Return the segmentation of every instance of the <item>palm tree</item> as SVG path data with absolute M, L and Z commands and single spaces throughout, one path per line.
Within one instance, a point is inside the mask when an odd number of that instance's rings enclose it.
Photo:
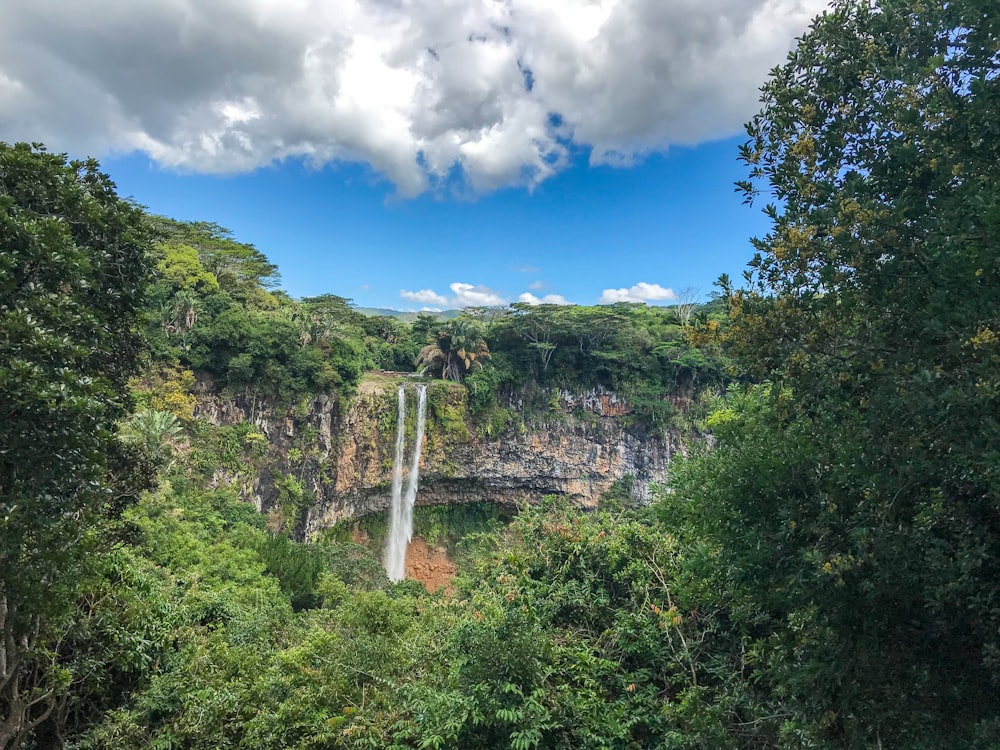
M 172 452 L 172 445 L 181 433 L 182 428 L 176 416 L 168 412 L 146 409 L 135 413 L 124 427 L 122 435 L 125 440 L 139 444 L 145 447 L 154 463 L 160 466 L 164 465 Z
M 314 339 L 312 328 L 313 322 L 302 305 L 296 304 L 291 304 L 280 307 L 277 314 L 281 318 L 292 324 L 297 329 L 298 341 L 301 346 L 305 346 L 311 343 Z
M 191 292 L 187 290 L 182 290 L 173 296 L 172 300 L 162 307 L 162 313 L 165 313 L 165 321 L 163 326 L 166 333 L 179 335 L 182 347 L 186 352 L 189 348 L 189 334 L 198 319 L 198 298 Z
M 444 326 L 421 351 L 416 360 L 421 373 L 431 370 L 440 370 L 440 378 L 460 382 L 466 372 L 483 367 L 483 361 L 491 358 L 488 346 L 483 336 L 482 325 L 477 321 L 466 318 L 457 318 Z
M 172 318 L 171 322 L 175 331 L 183 334 L 190 330 L 196 324 L 198 317 L 198 301 L 196 296 L 190 292 L 185 290 L 179 292 L 174 296 L 172 308 Z

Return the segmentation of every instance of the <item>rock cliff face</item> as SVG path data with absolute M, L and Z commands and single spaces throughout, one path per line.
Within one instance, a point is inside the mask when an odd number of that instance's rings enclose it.
M 468 415 L 465 388 L 436 380 L 428 385 L 427 427 L 421 460 L 418 505 L 487 501 L 510 506 L 552 494 L 564 495 L 582 507 L 594 507 L 599 497 L 617 482 L 623 482 L 637 501 L 647 500 L 651 483 L 665 481 L 671 457 L 682 448 L 679 437 L 654 438 L 626 429 L 629 405 L 613 393 L 601 389 L 582 393 L 552 392 L 547 413 L 528 420 L 517 410 L 524 405 L 511 399 L 511 424 L 493 439 L 480 435 Z M 267 438 L 267 451 L 254 472 L 217 472 L 216 482 L 233 484 L 264 513 L 282 501 L 276 478 L 294 476 L 305 492 L 294 522 L 300 534 L 308 537 L 340 521 L 389 508 L 398 384 L 406 378 L 367 376 L 356 395 L 346 401 L 323 395 L 290 410 L 280 410 L 247 398 L 222 398 L 205 386 L 199 396 L 198 416 L 219 426 L 248 422 Z M 413 413 L 407 417 L 407 438 L 413 441 Z M 406 384 L 411 405 L 415 403 L 415 384 Z

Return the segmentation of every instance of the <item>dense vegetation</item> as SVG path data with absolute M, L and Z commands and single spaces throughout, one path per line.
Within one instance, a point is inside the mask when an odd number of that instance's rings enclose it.
M 707 341 L 696 347 L 687 335 L 694 321 L 714 327 L 720 318 L 718 302 L 701 306 L 695 319 L 682 314 L 680 306 L 661 308 L 626 303 L 593 307 L 543 305 L 531 306 L 521 303 L 490 315 L 482 328 L 491 356 L 489 367 L 476 368 L 463 379 L 470 392 L 470 406 L 474 415 L 485 421 L 504 424 L 512 403 L 517 403 L 521 412 L 546 409 L 553 389 L 576 391 L 604 387 L 628 397 L 635 426 L 660 432 L 678 425 L 701 395 L 731 380 L 723 358 Z
M 446 324 L 423 316 L 410 326 L 358 317 L 339 297 L 294 302 L 266 288 L 275 271 L 261 254 L 216 227 L 144 220 L 95 169 L 25 147 L 0 147 L 0 410 L 0 627 L 0 748 L 203 748 L 996 748 L 1000 743 L 1000 207 L 1000 11 L 988 0 L 933 5 L 909 0 L 844 0 L 818 21 L 768 83 L 743 152 L 752 174 L 744 189 L 774 196 L 773 223 L 740 289 L 723 279 L 724 311 L 691 321 L 670 312 L 630 307 L 480 311 Z M 372 554 L 342 538 L 301 545 L 273 533 L 257 511 L 208 482 L 211 466 L 254 454 L 261 439 L 249 429 L 211 427 L 193 419 L 192 367 L 212 374 L 221 386 L 291 399 L 314 388 L 348 389 L 364 367 L 421 362 L 466 384 L 473 407 L 493 416 L 514 396 L 539 388 L 611 386 L 657 403 L 688 388 L 724 382 L 715 348 L 722 347 L 738 377 L 709 420 L 713 445 L 678 463 L 670 491 L 646 509 L 621 509 L 614 497 L 588 515 L 550 499 L 484 539 L 450 594 L 428 595 L 412 582 L 389 584 Z M 139 296 L 148 267 L 158 266 L 146 322 L 151 368 L 138 384 L 143 410 L 129 419 L 126 380 L 138 363 Z M 134 501 L 156 467 L 157 484 Z
M 278 282 L 277 270 L 256 247 L 235 241 L 227 230 L 212 224 L 179 222 L 156 216 L 150 221 L 160 240 L 153 249 L 157 275 L 147 294 L 147 333 L 154 364 L 197 370 L 213 377 L 217 387 L 234 391 L 250 388 L 257 393 L 290 402 L 306 394 L 327 391 L 350 393 L 362 372 L 368 369 L 412 369 L 414 358 L 424 342 L 409 326 L 388 317 L 367 317 L 355 311 L 348 300 L 330 294 L 296 301 L 271 288 Z
M 290 403 L 306 395 L 326 391 L 349 395 L 365 370 L 424 371 L 427 375 L 467 383 L 474 414 L 485 423 L 507 424 L 505 408 L 514 398 L 530 411 L 545 411 L 553 387 L 577 390 L 603 386 L 626 394 L 635 406 L 637 425 L 665 430 L 701 389 L 722 384 L 727 380 L 721 357 L 688 344 L 683 331 L 692 324 L 690 307 L 683 316 L 680 306 L 666 309 L 624 304 L 607 307 L 514 306 L 506 309 L 471 309 L 456 318 L 442 321 L 430 314 L 419 314 L 411 324 L 386 316 L 364 316 L 352 308 L 349 300 L 332 295 L 296 300 L 273 288 L 278 281 L 277 269 L 256 247 L 235 241 L 227 230 L 210 223 L 184 223 L 153 216 L 155 278 L 146 294 L 146 331 L 152 359 L 149 368 L 168 378 L 189 369 L 213 378 L 212 387 L 232 393 L 244 391 Z M 702 306 L 698 319 L 706 319 L 717 305 Z
M 732 316 L 726 339 L 744 372 L 773 383 L 750 393 L 740 407 L 717 417 L 720 451 L 702 463 L 703 473 L 687 495 L 704 537 L 717 545 L 730 570 L 717 585 L 728 592 L 753 638 L 760 682 L 773 685 L 776 709 L 798 733 L 851 746 L 953 747 L 997 737 L 1000 710 L 1000 464 L 1000 162 L 1000 6 L 973 1 L 943 4 L 847 2 L 820 22 L 763 90 L 763 111 L 750 123 L 743 155 L 751 167 L 750 196 L 760 184 L 780 201 L 770 235 L 758 241 L 745 290 L 726 288 Z
M 92 570 L 89 553 L 116 536 L 112 520 L 150 477 L 141 456 L 116 438 L 116 424 L 129 410 L 127 381 L 136 366 L 142 344 L 135 328 L 148 269 L 143 261 L 149 242 L 141 211 L 116 197 L 112 183 L 98 171 L 96 162 L 73 162 L 24 146 L 0 145 L 0 450 L 0 747 L 8 748 L 56 708 L 55 698 L 74 676 L 60 647 L 68 631 L 79 625 L 72 615 L 74 603 L 85 591 Z

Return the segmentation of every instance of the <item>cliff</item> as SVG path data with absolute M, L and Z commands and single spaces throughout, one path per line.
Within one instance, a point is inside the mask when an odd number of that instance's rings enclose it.
M 486 437 L 469 416 L 465 389 L 457 384 L 435 381 L 428 383 L 427 427 L 421 460 L 418 505 L 488 501 L 509 506 L 536 499 L 547 494 L 565 495 L 585 509 L 595 506 L 599 497 L 619 481 L 639 503 L 647 500 L 651 483 L 665 480 L 671 456 L 681 448 L 680 436 L 650 437 L 628 428 L 630 405 L 614 393 L 600 389 L 583 393 L 551 392 L 545 413 L 525 416 L 523 403 L 513 398 L 508 405 L 509 424 L 495 437 Z M 217 469 L 212 481 L 236 486 L 245 498 L 307 537 L 344 519 L 384 510 L 389 507 L 398 384 L 410 378 L 372 374 L 364 378 L 355 396 L 346 401 L 322 394 L 291 409 L 279 409 L 251 397 L 222 397 L 203 381 L 199 387 L 196 415 L 217 427 L 249 424 L 266 439 L 266 447 L 243 470 Z M 413 441 L 413 406 L 407 417 L 407 437 Z

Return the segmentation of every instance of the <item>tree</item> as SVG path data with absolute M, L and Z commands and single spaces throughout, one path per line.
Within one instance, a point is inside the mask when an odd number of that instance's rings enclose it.
M 310 338 L 319 342 L 328 342 L 337 336 L 344 337 L 357 334 L 365 322 L 364 316 L 353 309 L 351 300 L 330 294 L 302 299 L 301 305 L 306 317 Z
M 184 252 L 194 248 L 202 267 L 215 276 L 218 285 L 238 296 L 244 296 L 258 287 L 270 288 L 276 286 L 280 281 L 278 270 L 255 246 L 234 240 L 230 230 L 210 222 L 182 222 L 163 217 L 155 217 L 151 220 L 158 234 L 167 239 L 164 272 L 174 277 L 181 276 L 193 280 L 192 275 L 197 273 Z
M 542 373 L 546 371 L 553 355 L 558 348 L 558 344 L 554 342 L 555 332 L 561 319 L 560 314 L 560 306 L 547 304 L 534 306 L 524 303 L 515 303 L 512 307 L 519 315 L 523 334 L 529 343 L 527 347 L 537 352 L 542 365 Z
M 444 325 L 433 341 L 421 350 L 416 363 L 422 371 L 440 368 L 441 378 L 461 382 L 463 376 L 466 372 L 483 367 L 483 361 L 490 359 L 489 348 L 484 338 L 483 327 L 478 321 L 466 318 L 458 318 Z
M 109 472 L 124 451 L 116 436 L 116 424 L 129 410 L 127 380 L 136 370 L 141 344 L 137 314 L 148 273 L 149 234 L 141 209 L 115 195 L 114 185 L 94 161 L 69 161 L 38 146 L 0 144 L 0 425 L 0 748 L 15 748 L 52 710 L 56 695 L 71 678 L 60 665 L 51 641 L 73 609 L 95 518 L 118 504 Z
M 672 308 L 676 315 L 679 324 L 684 328 L 688 327 L 694 314 L 698 307 L 699 289 L 692 287 L 686 287 L 681 289 L 677 292 L 676 301 Z
M 218 292 L 219 286 L 216 277 L 205 269 L 195 248 L 188 245 L 167 244 L 161 247 L 163 257 L 157 265 L 157 269 L 165 280 L 180 290 L 194 290 L 204 293 Z
M 418 313 L 417 317 L 411 325 L 411 329 L 414 336 L 420 341 L 432 341 L 435 330 L 441 325 L 436 315 L 425 313 Z
M 741 150 L 752 177 L 742 185 L 750 199 L 763 189 L 778 202 L 766 208 L 774 228 L 760 240 L 743 289 L 724 287 L 732 318 L 725 337 L 742 370 L 774 383 L 757 412 L 733 415 L 719 431 L 720 448 L 686 489 L 708 535 L 726 552 L 718 580 L 735 602 L 752 639 L 757 684 L 771 686 L 790 741 L 836 747 L 986 747 L 1000 736 L 1000 485 L 1000 246 L 1000 9 L 991 1 L 924 3 L 913 0 L 845 0 L 819 19 L 763 89 L 762 110 L 748 126 L 749 140 Z
M 123 439 L 141 445 L 154 463 L 160 466 L 165 465 L 171 456 L 174 442 L 181 436 L 183 430 L 176 416 L 169 412 L 146 409 L 133 414 L 123 430 Z

